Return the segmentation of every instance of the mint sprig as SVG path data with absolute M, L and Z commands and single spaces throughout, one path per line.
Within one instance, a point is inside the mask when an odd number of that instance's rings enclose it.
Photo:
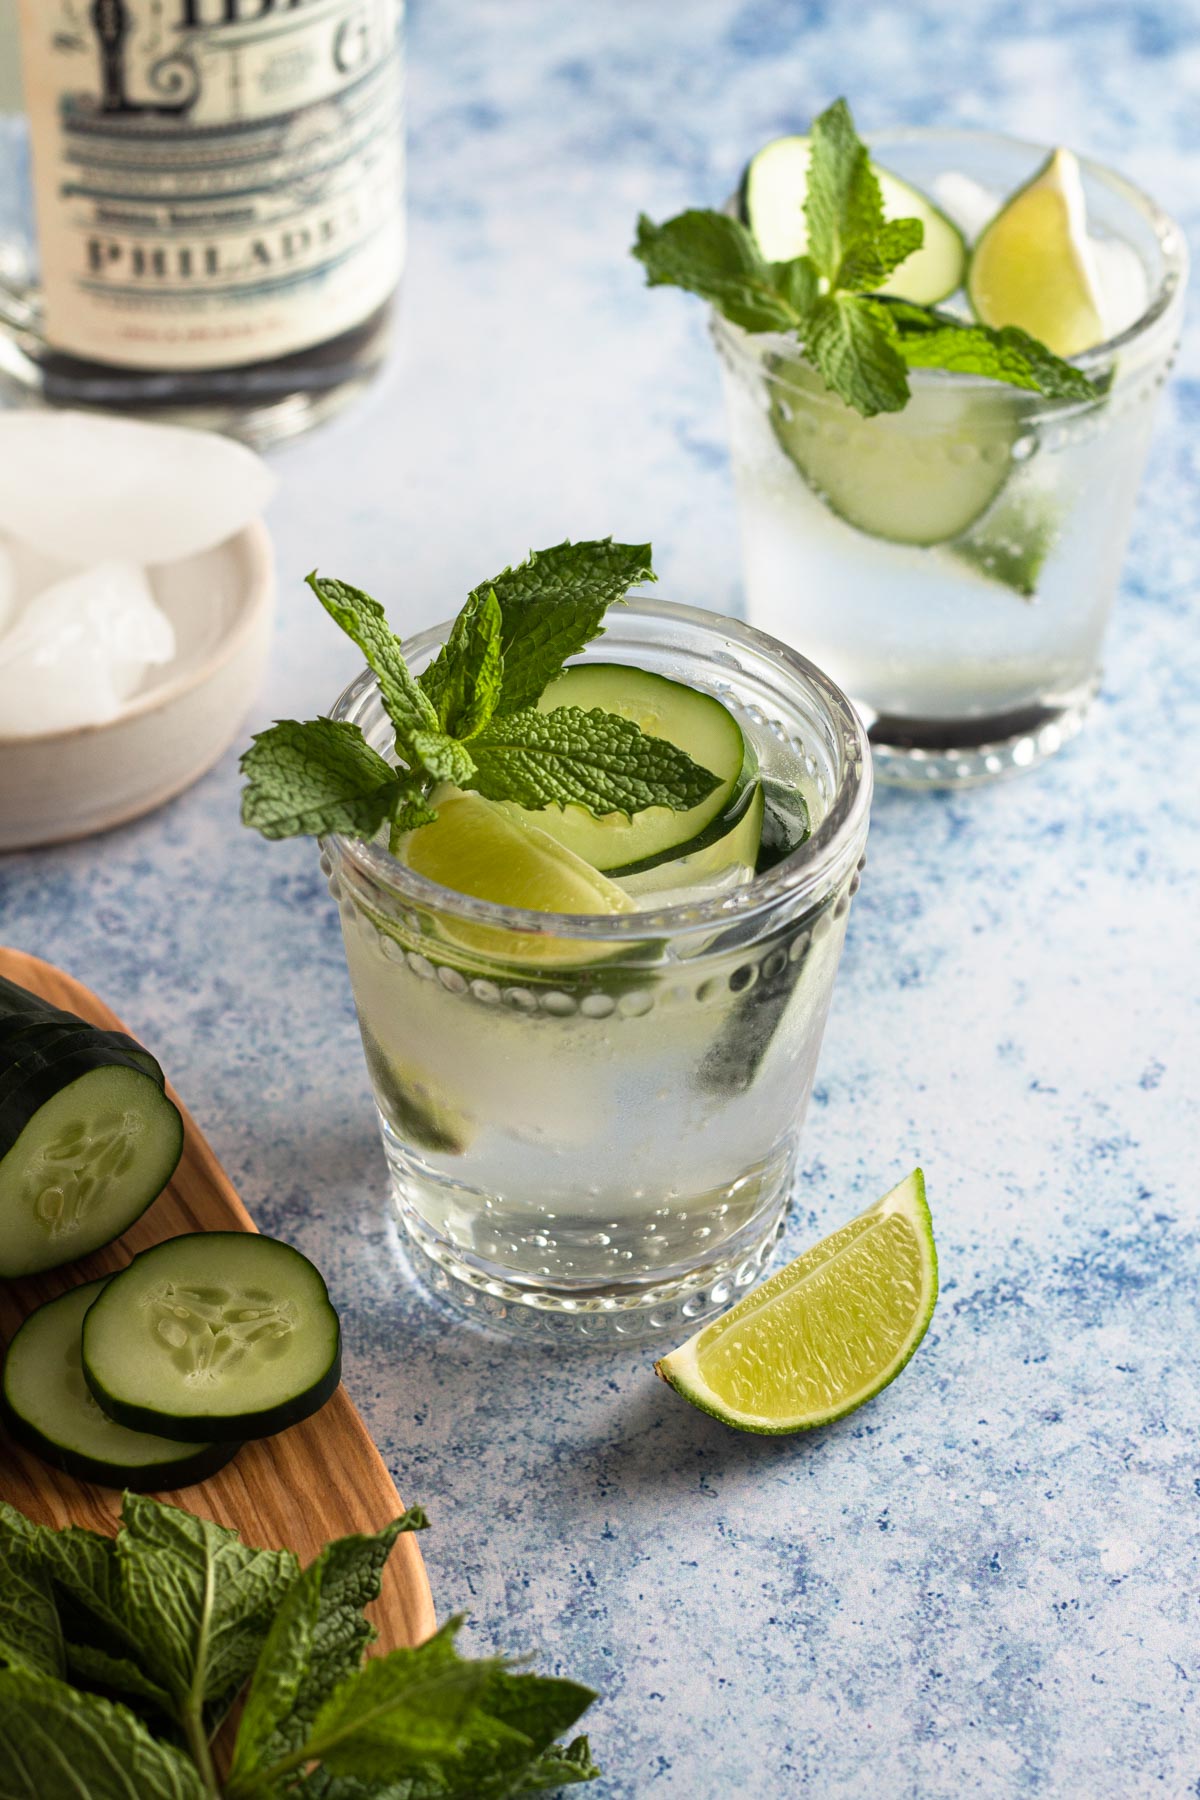
M 230 1531 L 169 1506 L 127 1493 L 117 1537 L 34 1525 L 11 1507 L 0 1506 L 0 1558 L 9 1597 L 26 1601 L 38 1623 L 26 1630 L 14 1605 L 0 1604 L 0 1792 L 9 1800 L 271 1800 L 296 1792 L 322 1800 L 387 1800 L 436 1794 L 440 1800 L 498 1800 L 592 1779 L 596 1774 L 585 1737 L 558 1744 L 596 1696 L 573 1682 L 514 1672 L 501 1658 L 467 1659 L 456 1648 L 457 1618 L 420 1646 L 363 1659 L 375 1633 L 362 1612 L 379 1594 L 383 1566 L 399 1534 L 427 1524 L 416 1507 L 378 1533 L 335 1540 L 304 1570 L 288 1551 L 255 1550 Z M 244 1699 L 228 1773 L 222 1774 L 212 1741 L 235 1700 Z
M 644 734 L 634 721 L 615 714 L 566 706 L 544 713 L 531 708 L 494 719 L 470 745 L 476 768 L 469 785 L 490 800 L 511 800 L 528 809 L 575 803 L 601 814 L 618 812 L 633 814 L 650 807 L 665 806 L 681 810 L 700 803 L 715 785 L 711 776 L 673 743 Z
M 1088 401 L 1100 392 L 1089 378 L 1017 328 L 992 329 L 931 308 L 885 298 L 877 291 L 923 242 L 924 228 L 918 219 L 885 220 L 878 181 L 844 99 L 839 99 L 812 124 L 805 209 L 808 252 L 788 262 L 768 263 L 746 225 L 724 213 L 690 210 L 658 226 L 642 215 L 632 253 L 646 268 L 648 285 L 674 285 L 702 296 L 742 330 L 794 334 L 829 389 L 865 417 L 902 410 L 910 396 L 909 369 L 936 368 L 979 375 L 1063 400 Z
M 393 851 L 404 833 L 437 819 L 434 790 L 447 784 L 529 808 L 577 803 L 597 815 L 661 806 L 686 811 L 712 792 L 719 780 L 672 744 L 645 735 L 635 723 L 608 713 L 566 707 L 544 715 L 535 706 L 564 663 L 602 633 L 605 613 L 637 582 L 655 580 L 649 547 L 602 540 L 551 546 L 471 591 L 434 663 L 414 678 L 380 604 L 360 589 L 313 573 L 306 579 L 326 610 L 362 651 L 374 675 L 394 733 L 395 763 L 368 744 L 358 726 L 325 718 L 280 721 L 256 736 L 240 762 L 245 777 L 241 819 L 268 838 L 334 833 L 369 838 L 387 824 Z

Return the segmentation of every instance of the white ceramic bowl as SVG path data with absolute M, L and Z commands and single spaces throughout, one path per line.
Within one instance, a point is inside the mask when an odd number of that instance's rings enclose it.
M 270 538 L 262 521 L 255 521 L 215 548 L 148 571 L 155 596 L 176 627 L 177 657 L 165 668 L 150 671 L 146 683 L 110 722 L 32 736 L 0 737 L 0 850 L 18 849 L 84 836 L 131 820 L 171 799 L 206 772 L 238 736 L 255 698 L 269 649 L 275 592 L 274 558 Z

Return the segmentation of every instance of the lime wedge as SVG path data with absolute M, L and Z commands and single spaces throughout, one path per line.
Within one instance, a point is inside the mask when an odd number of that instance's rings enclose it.
M 399 858 L 414 871 L 455 892 L 496 903 L 543 912 L 594 915 L 625 913 L 635 910 L 634 901 L 609 879 L 517 812 L 511 813 L 477 795 L 449 789 L 434 795 L 438 819 L 407 835 L 399 847 Z M 582 942 L 517 934 L 499 928 L 449 920 L 442 927 L 448 937 L 475 950 L 507 960 L 563 962 L 591 959 L 601 947 Z
M 688 1401 L 735 1428 L 762 1433 L 786 1433 L 823 1425 L 854 1410 L 892 1381 L 912 1356 L 927 1329 L 937 1298 L 937 1259 L 921 1170 L 916 1170 L 867 1211 L 813 1247 L 660 1362 L 656 1371 Z
M 1024 329 L 1060 356 L 1071 357 L 1102 342 L 1106 336 L 1099 285 L 1087 231 L 1086 205 L 1077 158 L 1068 150 L 1056 149 L 1023 188 L 1007 201 L 979 238 L 969 265 L 967 284 L 969 299 L 980 321 L 995 328 L 1011 325 Z

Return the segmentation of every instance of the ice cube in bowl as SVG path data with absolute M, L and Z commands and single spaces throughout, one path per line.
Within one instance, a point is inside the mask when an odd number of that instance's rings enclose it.
M 256 520 L 216 547 L 146 571 L 155 604 L 175 638 L 176 652 L 171 661 L 147 668 L 137 688 L 107 722 L 44 729 L 35 735 L 0 735 L 0 850 L 30 847 L 82 836 L 127 822 L 169 800 L 205 773 L 238 738 L 259 686 L 269 648 L 275 591 L 273 551 L 265 525 Z

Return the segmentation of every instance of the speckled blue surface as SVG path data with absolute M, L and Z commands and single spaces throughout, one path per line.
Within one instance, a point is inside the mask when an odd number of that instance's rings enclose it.
M 268 846 L 238 829 L 234 755 L 169 810 L 105 838 L 0 864 L 4 938 L 57 960 L 102 991 L 162 1055 L 262 1226 L 293 1237 L 325 1266 L 346 1322 L 348 1384 L 407 1496 L 433 1515 L 424 1547 L 440 1612 L 470 1609 L 472 1643 L 524 1651 L 602 1691 L 589 1724 L 606 1796 L 899 1796 L 1200 1794 L 1200 1419 L 1196 1178 L 1200 685 L 1194 605 L 1198 565 L 1200 369 L 1187 347 L 1161 418 L 1099 705 L 1085 736 L 1032 777 L 952 797 L 879 795 L 810 1121 L 791 1251 L 850 1216 L 919 1159 L 927 1174 L 942 1259 L 942 1300 L 923 1350 L 895 1387 L 844 1425 L 793 1441 L 741 1439 L 687 1408 L 653 1379 L 646 1353 L 565 1361 L 472 1335 L 410 1288 L 383 1222 L 383 1173 L 333 909 L 307 843 Z M 719 609 L 738 605 L 737 549 L 717 378 L 698 305 L 644 290 L 625 251 L 635 213 L 721 200 L 749 149 L 848 89 L 863 127 L 944 119 L 1065 141 L 1117 163 L 1190 224 L 1200 212 L 1200 12 L 1195 5 L 916 0 L 848 6 L 697 0 L 685 5 L 424 2 L 411 29 L 411 258 L 396 365 L 364 405 L 277 461 L 285 485 L 272 513 L 282 575 L 282 621 L 260 720 L 328 704 L 355 662 L 299 585 L 314 563 L 377 591 L 407 631 L 451 612 L 470 583 L 536 544 L 595 533 L 653 537 L 665 594 Z

